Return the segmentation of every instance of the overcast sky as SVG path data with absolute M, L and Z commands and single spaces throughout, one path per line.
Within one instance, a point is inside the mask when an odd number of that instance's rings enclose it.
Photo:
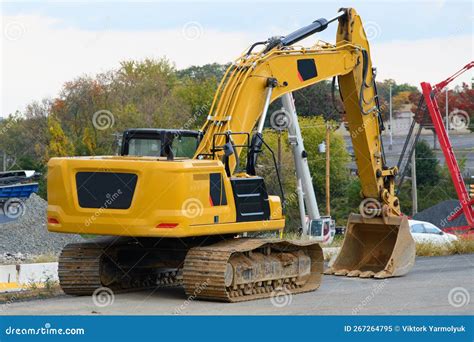
M 407 82 L 418 86 L 421 81 L 439 82 L 473 59 L 474 45 L 473 40 L 474 14 L 472 1 L 437 0 L 433 1 L 309 1 L 305 2 L 255 1 L 201 3 L 185 1 L 165 2 L 151 1 L 138 3 L 129 1 L 106 2 L 1 2 L 2 37 L 1 42 L 1 115 L 5 116 L 17 110 L 21 110 L 32 101 L 56 96 L 64 83 L 84 74 L 91 75 L 117 67 L 121 60 L 167 57 L 179 68 L 215 62 L 225 63 L 234 59 L 252 42 L 262 40 L 274 35 L 284 35 L 321 17 L 328 18 L 334 15 L 339 7 L 354 7 L 361 15 L 371 42 L 374 64 L 378 70 L 378 79 L 394 78 L 398 83 Z M 330 42 L 334 41 L 336 25 L 332 25 L 318 38 Z M 457 81 L 470 81 L 472 73 Z M 312 44 L 314 37 L 305 42 Z

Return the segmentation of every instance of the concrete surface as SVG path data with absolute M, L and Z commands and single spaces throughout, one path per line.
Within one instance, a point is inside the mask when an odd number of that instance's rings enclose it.
M 167 289 L 118 294 L 113 297 L 102 298 L 62 296 L 51 299 L 9 303 L 0 313 L 8 315 L 67 315 L 76 314 L 131 315 L 171 315 L 175 314 L 192 315 L 303 315 L 307 314 L 318 315 L 338 314 L 385 315 L 421 314 L 440 315 L 462 315 L 474 313 L 474 254 L 443 257 L 418 258 L 415 267 L 411 273 L 404 277 L 384 280 L 359 279 L 330 276 L 324 277 L 320 289 L 314 292 L 287 297 L 279 301 L 268 299 L 234 304 L 209 302 L 186 299 L 182 289 Z M 458 291 L 451 295 L 451 302 L 464 305 L 457 307 L 450 304 L 450 292 Z
M 58 271 L 57 273 L 58 266 L 58 262 L 52 262 L 50 263 L 45 263 L 23 264 L 19 264 L 18 281 L 20 284 L 39 283 L 47 281 L 58 281 Z
M 16 265 L 0 265 L 0 284 L 2 283 L 6 283 L 17 282 L 18 278 L 18 271 Z

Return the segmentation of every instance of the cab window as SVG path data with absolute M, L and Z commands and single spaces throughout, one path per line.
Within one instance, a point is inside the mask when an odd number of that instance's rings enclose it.
M 158 139 L 148 139 L 134 138 L 129 141 L 129 150 L 128 155 L 135 156 L 144 156 L 159 157 L 161 152 L 161 141 Z
M 197 141 L 198 143 L 197 137 L 193 136 L 179 136 L 174 138 L 172 145 L 173 154 L 175 157 L 179 157 L 192 158 L 197 148 Z

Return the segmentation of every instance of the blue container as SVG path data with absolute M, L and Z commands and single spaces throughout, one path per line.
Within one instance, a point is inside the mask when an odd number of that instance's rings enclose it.
M 4 201 L 10 198 L 14 198 L 27 199 L 33 193 L 37 193 L 39 187 L 38 183 L 29 183 L 27 184 L 17 184 L 5 186 L 0 186 L 0 201 Z

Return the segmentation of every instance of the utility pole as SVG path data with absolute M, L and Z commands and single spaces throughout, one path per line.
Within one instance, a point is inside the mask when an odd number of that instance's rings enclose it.
M 392 112 L 392 85 L 390 82 L 389 91 L 389 150 L 392 150 L 393 146 L 393 131 Z
M 326 125 L 326 215 L 329 216 L 331 215 L 330 211 L 330 127 L 328 122 Z
M 416 158 L 415 153 L 416 155 L 416 150 L 414 150 L 412 155 L 411 166 L 411 173 L 412 193 L 412 215 L 414 215 L 418 212 L 417 205 L 417 189 L 416 168 Z

